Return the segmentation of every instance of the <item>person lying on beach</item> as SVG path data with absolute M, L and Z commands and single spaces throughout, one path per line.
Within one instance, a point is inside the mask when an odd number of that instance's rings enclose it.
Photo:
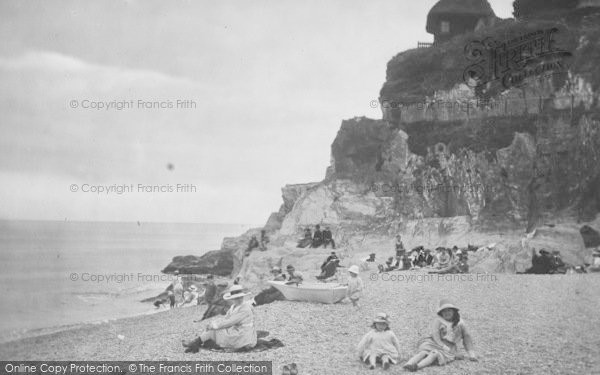
M 385 265 L 379 265 L 378 267 L 379 273 L 392 271 L 398 268 L 398 263 L 394 264 L 394 257 L 389 257 L 387 261 L 386 259 Z
M 437 364 L 441 366 L 445 365 L 457 359 L 463 359 L 463 356 L 457 354 L 458 344 L 462 341 L 464 347 L 467 353 L 467 358 L 473 361 L 478 361 L 473 349 L 473 345 L 472 338 L 465 324 L 460 318 L 459 309 L 447 300 L 441 300 L 436 317 L 431 326 L 431 335 L 420 340 L 418 346 L 418 353 L 410 359 L 403 367 L 410 371 L 416 371 L 425 367 Z
M 350 277 L 347 284 L 348 286 L 347 293 L 347 297 L 352 303 L 354 307 L 358 307 L 358 302 L 362 294 L 364 288 L 364 284 L 362 280 L 359 276 L 359 267 L 356 265 L 352 265 L 348 270 Z
M 375 369 L 377 361 L 381 361 L 384 370 L 388 370 L 391 364 L 396 364 L 400 351 L 400 347 L 399 340 L 389 326 L 389 318 L 387 314 L 383 313 L 378 313 L 374 319 L 370 330 L 361 340 L 357 346 L 358 353 L 360 358 L 363 362 L 368 363 L 371 370 Z
M 189 342 L 181 341 L 187 352 L 197 353 L 201 347 L 209 341 L 219 348 L 241 350 L 254 347 L 257 342 L 257 335 L 254 324 L 254 314 L 253 309 L 250 303 L 245 303 L 244 298 L 252 293 L 245 292 L 243 287 L 239 285 L 233 285 L 223 297 L 224 300 L 231 302 L 231 306 L 224 317 L 211 321 L 198 338 Z
M 296 271 L 294 267 L 291 265 L 287 265 L 286 269 L 288 273 L 288 280 L 285 284 L 295 284 L 297 285 L 302 283 L 303 281 L 303 276 L 300 272 Z
M 285 300 L 285 298 L 281 292 L 274 287 L 272 286 L 263 290 L 257 294 L 254 298 L 254 306 L 258 306 L 266 304 L 273 302 L 277 300 Z M 286 281 L 286 275 L 282 273 L 281 268 L 275 266 L 271 271 L 273 281 Z

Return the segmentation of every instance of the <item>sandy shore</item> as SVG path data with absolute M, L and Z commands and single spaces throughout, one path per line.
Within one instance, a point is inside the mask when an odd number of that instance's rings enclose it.
M 367 290 L 358 311 L 348 304 L 324 305 L 284 301 L 258 307 L 255 311 L 257 329 L 267 331 L 284 342 L 286 347 L 260 353 L 237 354 L 202 351 L 198 354 L 184 354 L 180 340 L 193 338 L 203 325 L 191 322 L 201 316 L 203 307 L 172 310 L 157 314 L 119 320 L 99 325 L 86 326 L 72 330 L 0 344 L 0 359 L 8 360 L 273 360 L 274 374 L 280 374 L 282 365 L 292 362 L 298 363 L 301 375 L 385 373 L 381 370 L 369 371 L 356 359 L 354 346 L 367 331 L 372 316 L 379 311 L 388 312 L 393 320 L 392 326 L 403 346 L 402 360 L 406 360 L 414 351 L 415 342 L 426 333 L 440 297 L 450 298 L 461 307 L 461 315 L 472 331 L 480 362 L 457 361 L 444 367 L 433 367 L 420 372 L 426 374 L 579 374 L 600 373 L 600 274 L 547 276 L 498 274 L 493 278 L 467 280 L 421 279 L 414 273 L 392 273 L 396 276 L 404 275 L 401 281 L 382 280 L 379 274 L 374 282 L 370 271 L 361 273 Z M 403 372 L 400 366 L 394 366 L 390 373 Z M 119 340 L 116 335 L 125 335 L 124 340 Z

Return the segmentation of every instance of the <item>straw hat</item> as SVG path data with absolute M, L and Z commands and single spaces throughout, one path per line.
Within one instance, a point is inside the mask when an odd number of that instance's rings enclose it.
M 373 323 L 384 323 L 389 324 L 389 316 L 385 313 L 378 313 L 374 319 L 373 318 Z
M 281 272 L 281 268 L 277 266 L 274 266 L 271 270 L 271 272 Z
M 198 290 L 197 289 L 196 285 L 192 285 L 188 288 L 191 290 L 194 291 Z
M 352 265 L 348 270 L 348 272 L 353 273 L 358 275 L 360 271 L 359 272 L 359 267 L 356 265 Z
M 437 314 L 440 314 L 441 311 L 445 309 L 451 308 L 457 310 L 458 312 L 459 308 L 457 307 L 448 300 L 444 299 L 443 298 L 440 302 L 439 309 L 438 307 Z
M 223 297 L 223 299 L 228 300 L 239 298 L 252 294 L 249 292 L 244 292 L 244 290 L 242 286 L 238 285 L 233 285 L 229 290 Z

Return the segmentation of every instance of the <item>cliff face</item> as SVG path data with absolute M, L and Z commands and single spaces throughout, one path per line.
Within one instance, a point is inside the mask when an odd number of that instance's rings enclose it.
M 408 248 L 423 245 L 430 248 L 441 246 L 494 245 L 488 250 L 477 251 L 469 260 L 474 272 L 520 272 L 530 265 L 531 248 L 561 251 L 564 261 L 581 265 L 590 255 L 580 233 L 583 222 L 596 229 L 600 222 L 596 217 L 600 207 L 600 133 L 599 68 L 586 60 L 600 55 L 600 28 L 597 24 L 578 28 L 572 26 L 561 29 L 556 42 L 569 53 L 565 65 L 549 74 L 526 77 L 518 87 L 504 88 L 498 81 L 474 89 L 464 84 L 463 73 L 469 62 L 464 55 L 465 43 L 482 35 L 467 35 L 433 48 L 404 52 L 393 58 L 387 66 L 387 79 L 381 91 L 382 119 L 356 118 L 344 121 L 331 147 L 331 163 L 322 182 L 287 186 L 282 189 L 283 205 L 269 219 L 266 227 L 272 239 L 267 252 L 255 252 L 242 262 L 242 254 L 251 235 L 259 233 L 256 229 L 238 238 L 225 240 L 221 249 L 234 255 L 232 275 L 239 275 L 250 283 L 262 283 L 271 266 L 293 262 L 300 271 L 318 275 L 320 261 L 329 251 L 320 249 L 295 249 L 296 242 L 306 226 L 329 225 L 333 231 L 343 265 L 349 265 L 374 251 L 381 260 L 393 254 L 394 235 L 401 233 Z M 507 20 L 495 29 L 480 31 L 509 38 L 554 25 L 545 21 L 524 24 Z

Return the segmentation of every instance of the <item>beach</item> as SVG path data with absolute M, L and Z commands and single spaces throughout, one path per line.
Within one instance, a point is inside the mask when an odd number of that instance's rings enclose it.
M 279 301 L 255 308 L 256 329 L 270 331 L 270 338 L 279 338 L 286 347 L 255 353 L 225 353 L 202 350 L 197 354 L 185 354 L 180 341 L 194 338 L 206 323 L 193 323 L 203 312 L 204 306 L 170 310 L 151 315 L 128 318 L 0 344 L 0 359 L 5 360 L 264 360 L 273 361 L 273 374 L 279 374 L 283 365 L 296 361 L 302 375 L 385 373 L 380 368 L 371 372 L 357 360 L 355 345 L 368 330 L 372 317 L 379 311 L 390 314 L 392 327 L 402 345 L 401 364 L 414 353 L 417 340 L 426 335 L 440 298 L 448 298 L 461 308 L 461 317 L 470 329 L 480 362 L 456 361 L 444 367 L 433 366 L 419 372 L 425 374 L 587 374 L 600 371 L 600 338 L 597 327 L 600 304 L 600 274 L 545 275 L 478 274 L 458 275 L 429 275 L 413 272 L 394 272 L 386 275 L 367 270 L 360 275 L 365 283 L 365 295 L 360 301 L 360 309 L 354 309 L 348 302 L 330 305 L 285 301 Z M 401 366 L 395 365 L 389 373 L 402 372 Z M 116 335 L 124 335 L 121 341 Z

